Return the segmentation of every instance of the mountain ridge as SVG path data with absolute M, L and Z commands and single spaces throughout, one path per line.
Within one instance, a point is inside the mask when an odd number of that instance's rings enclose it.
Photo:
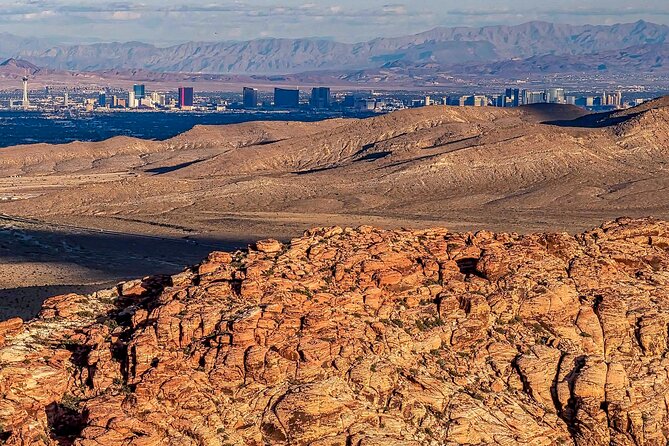
M 620 50 L 634 46 L 665 43 L 669 34 L 669 26 L 640 21 L 633 23 L 610 25 L 567 25 L 544 22 L 529 22 L 521 25 L 505 26 L 437 28 L 409 36 L 382 38 L 351 44 L 321 39 L 303 39 L 267 38 L 248 41 L 192 42 L 166 47 L 130 42 L 98 43 L 89 45 L 57 46 L 42 50 L 25 50 L 16 55 L 30 60 L 38 65 L 56 69 L 93 71 L 106 69 L 137 68 L 159 71 L 249 74 L 285 74 L 313 70 L 347 70 L 377 68 L 387 63 L 401 61 L 412 64 L 432 62 L 448 67 L 455 60 L 474 63 L 480 63 L 538 56 L 549 54 L 579 55 L 583 56 L 597 52 Z

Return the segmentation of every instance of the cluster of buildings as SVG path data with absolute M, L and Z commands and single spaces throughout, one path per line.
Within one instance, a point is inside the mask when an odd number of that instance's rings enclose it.
M 53 108 L 80 108 L 89 111 L 96 109 L 169 109 L 194 110 L 194 87 L 179 87 L 177 96 L 156 92 L 148 93 L 145 84 L 136 84 L 126 93 L 118 92 L 101 91 L 97 97 L 85 97 L 77 102 L 71 101 L 68 90 L 63 91 L 61 96 L 54 97 L 50 88 L 46 86 L 42 95 L 34 94 L 33 101 L 29 98 L 28 77 L 22 77 L 22 100 L 9 99 L 9 108 L 13 109 L 17 108 L 27 110 Z
M 545 103 L 550 104 L 569 104 L 595 111 L 613 110 L 638 105 L 643 100 L 631 100 L 627 103 L 623 102 L 622 90 L 587 95 L 569 94 L 563 88 L 550 88 L 538 91 L 525 89 L 509 88 L 501 95 L 453 95 L 436 98 L 431 96 L 409 99 L 396 97 L 379 97 L 372 92 L 370 96 L 361 97 L 349 94 L 332 95 L 330 88 L 318 87 L 312 89 L 308 103 L 304 100 L 300 102 L 300 89 L 275 88 L 272 97 L 261 102 L 257 88 L 245 87 L 243 90 L 241 108 L 248 109 L 264 108 L 293 109 L 308 107 L 316 110 L 333 108 L 346 110 L 384 112 L 410 107 L 417 107 L 429 105 L 516 107 L 525 105 Z
M 368 94 L 339 92 L 333 93 L 329 87 L 313 87 L 309 94 L 302 94 L 299 88 L 274 88 L 273 92 L 259 92 L 258 88 L 244 87 L 239 102 L 239 92 L 221 95 L 202 93 L 196 99 L 193 87 L 179 86 L 177 93 L 148 92 L 145 84 L 135 84 L 129 91 L 109 90 L 99 92 L 93 91 L 76 102 L 71 101 L 66 90 L 61 97 L 53 97 L 47 86 L 42 102 L 38 98 L 32 102 L 28 96 L 28 77 L 23 77 L 23 100 L 9 99 L 9 108 L 44 109 L 75 108 L 88 111 L 99 109 L 168 110 L 181 110 L 216 111 L 229 109 L 254 111 L 289 110 L 302 110 L 371 113 L 385 113 L 405 108 L 433 105 L 515 107 L 534 104 L 570 104 L 594 111 L 605 111 L 635 106 L 641 103 L 643 99 L 631 99 L 624 103 L 622 90 L 592 94 L 567 93 L 564 88 L 549 88 L 542 90 L 507 88 L 504 93 L 494 95 L 484 94 L 439 96 L 419 96 L 406 92 L 394 92 L 378 94 L 373 91 Z
M 623 103 L 622 91 L 618 90 L 614 92 L 604 92 L 600 94 L 587 95 L 569 94 L 562 88 L 551 88 L 539 91 L 535 91 L 524 89 L 507 88 L 505 93 L 498 95 L 476 95 L 450 96 L 442 100 L 443 105 L 469 106 L 519 107 L 518 106 L 544 103 L 551 104 L 566 104 L 578 106 L 586 109 L 600 111 L 619 109 L 629 106 L 637 106 L 639 102 L 635 100 L 628 103 Z M 424 101 L 426 106 L 435 103 L 427 96 Z
M 21 101 L 10 99 L 10 108 L 21 108 L 28 109 L 43 108 L 47 105 L 57 108 L 77 107 L 89 111 L 100 109 L 170 110 L 175 109 L 186 111 L 193 110 L 226 110 L 230 104 L 231 108 L 256 109 L 280 109 L 284 110 L 301 109 L 308 107 L 318 110 L 328 110 L 334 105 L 330 87 L 317 87 L 312 89 L 311 98 L 308 102 L 302 100 L 301 93 L 298 88 L 275 88 L 273 97 L 271 101 L 262 101 L 257 88 L 245 87 L 242 93 L 242 103 L 230 103 L 226 101 L 209 102 L 204 98 L 199 98 L 196 105 L 194 87 L 179 87 L 176 96 L 172 93 L 156 92 L 149 92 L 145 84 L 135 84 L 132 88 L 125 92 L 111 90 L 101 91 L 96 96 L 89 95 L 75 103 L 70 101 L 67 91 L 63 92 L 61 97 L 53 98 L 48 86 L 42 96 L 52 98 L 50 105 L 43 100 L 31 103 L 28 97 L 28 78 L 23 78 L 23 97 Z
M 232 104 L 232 108 L 242 108 L 246 110 L 263 109 L 294 109 L 354 111 L 359 112 L 388 112 L 408 107 L 405 101 L 391 97 L 380 98 L 372 92 L 364 96 L 347 93 L 333 93 L 329 87 L 313 87 L 309 95 L 302 95 L 299 88 L 275 88 L 272 95 L 265 94 L 263 101 L 257 88 L 244 87 L 242 93 L 242 102 L 238 104 Z
M 258 89 L 250 87 L 244 87 L 242 94 L 242 105 L 244 109 L 252 109 L 271 106 L 282 109 L 295 109 L 301 107 L 300 94 L 299 88 L 274 88 L 273 100 L 272 104 L 264 103 L 260 101 Z M 309 105 L 315 109 L 327 109 L 331 107 L 332 103 L 332 97 L 330 88 L 326 87 L 316 87 L 312 89 Z
M 604 91 L 601 95 L 581 96 L 566 93 L 564 88 L 551 88 L 541 91 L 521 90 L 519 89 L 507 88 L 504 94 L 493 98 L 497 107 L 504 107 L 526 105 L 543 103 L 566 104 L 580 106 L 585 108 L 592 107 L 607 107 L 618 109 L 623 107 L 622 94 L 620 90 L 610 93 Z
M 127 92 L 127 96 L 123 97 L 114 94 L 109 95 L 105 92 L 100 92 L 97 102 L 90 105 L 103 108 L 158 109 L 170 109 L 177 108 L 181 110 L 193 110 L 194 106 L 194 91 L 193 87 L 179 87 L 177 97 L 168 99 L 166 94 L 158 92 L 147 93 L 145 84 L 135 84 L 132 89 Z

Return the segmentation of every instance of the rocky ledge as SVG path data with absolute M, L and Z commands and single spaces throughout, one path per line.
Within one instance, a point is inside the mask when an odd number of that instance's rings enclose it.
M 369 227 L 314 229 L 287 245 L 264 240 L 243 253 L 212 253 L 205 262 L 178 275 L 137 280 L 88 296 L 69 295 L 50 298 L 34 321 L 9 320 L 0 325 L 0 438 L 8 445 L 256 445 L 279 444 L 324 446 L 423 445 L 665 445 L 669 436 L 669 356 L 669 222 L 621 219 L 580 235 L 540 234 L 449 233 L 446 229 L 385 231 Z

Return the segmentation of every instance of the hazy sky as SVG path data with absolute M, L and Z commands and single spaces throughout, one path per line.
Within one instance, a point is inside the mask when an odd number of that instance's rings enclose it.
M 138 40 L 161 44 L 192 40 L 238 40 L 265 37 L 326 37 L 348 42 L 365 40 L 380 36 L 393 36 L 423 31 L 436 26 L 514 24 L 535 20 L 542 20 L 577 24 L 592 23 L 611 24 L 642 19 L 669 25 L 669 0 L 599 0 L 595 1 L 581 0 L 406 0 L 393 3 L 388 0 L 247 0 L 225 1 L 199 0 L 132 0 L 113 2 L 95 0 L 0 0 L 0 31 L 35 37 L 56 36 L 73 41 L 98 39 L 123 41 Z

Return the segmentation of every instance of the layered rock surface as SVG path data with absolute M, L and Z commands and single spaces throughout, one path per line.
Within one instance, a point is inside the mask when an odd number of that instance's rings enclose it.
M 580 235 L 538 234 L 452 233 L 444 229 L 387 231 L 368 227 L 315 229 L 287 244 L 264 240 L 246 252 L 212 253 L 205 262 L 178 275 L 136 280 L 89 296 L 65 295 L 47 300 L 39 317 L 32 321 L 10 320 L 0 324 L 0 436 L 6 445 L 254 445 L 277 444 L 326 446 L 345 445 L 658 445 L 665 445 L 669 436 L 668 386 L 669 222 L 621 219 Z

